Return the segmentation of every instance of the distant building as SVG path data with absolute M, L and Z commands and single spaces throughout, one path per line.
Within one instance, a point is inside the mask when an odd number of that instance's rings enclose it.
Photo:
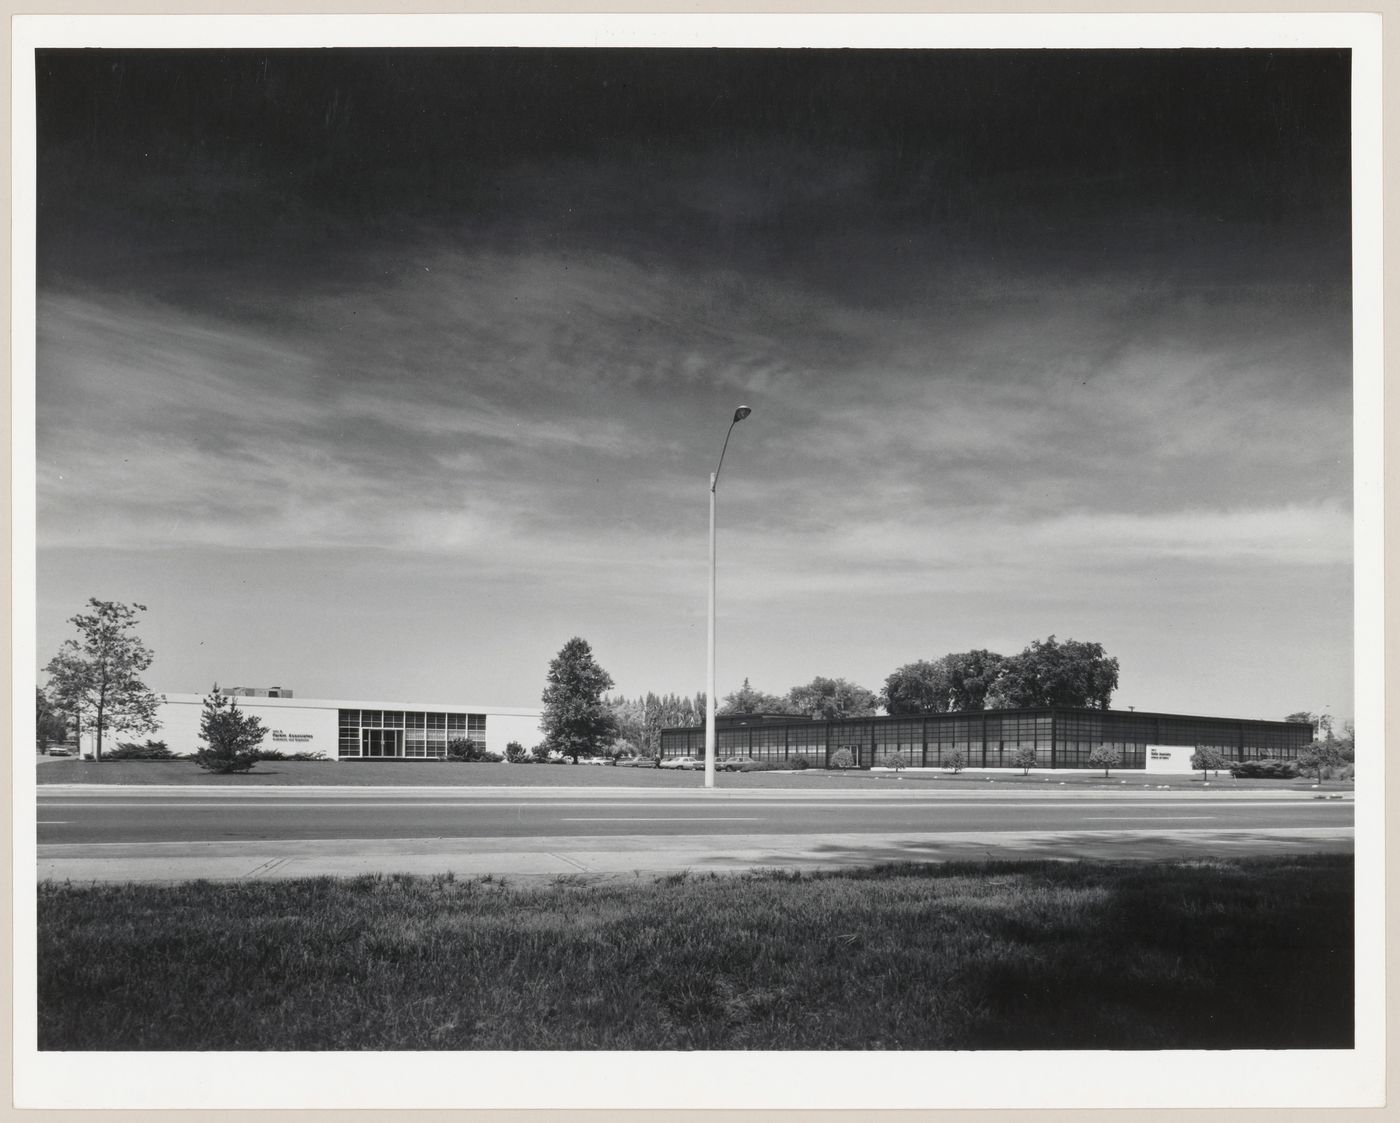
M 445 759 L 449 742 L 470 739 L 493 754 L 504 755 L 506 744 L 515 740 L 529 749 L 541 741 L 540 708 L 514 708 L 461 703 L 411 703 L 380 701 L 297 699 L 281 687 L 259 688 L 216 688 L 217 693 L 236 698 L 241 711 L 259 717 L 268 733 L 262 747 L 290 752 L 319 752 L 332 761 Z M 170 751 L 187 756 L 201 746 L 200 723 L 205 696 L 195 694 L 167 693 L 158 709 L 159 731 L 148 736 L 165 741 Z
M 1122 768 L 1180 770 L 1196 747 L 1209 747 L 1231 761 L 1264 758 L 1292 760 L 1312 738 L 1312 726 L 1304 723 L 1051 706 L 1047 708 L 968 711 L 826 720 L 767 714 L 732 714 L 716 718 L 717 757 L 741 756 L 776 761 L 803 755 L 813 766 L 824 767 L 835 753 L 846 748 L 861 769 L 884 764 L 897 754 L 909 767 L 942 767 L 951 753 L 962 752 L 967 768 L 1013 767 L 1016 751 L 1029 746 L 1036 753 L 1036 768 L 1087 769 L 1090 752 L 1103 746 L 1120 752 Z M 661 749 L 664 757 L 704 755 L 704 726 L 661 730 Z

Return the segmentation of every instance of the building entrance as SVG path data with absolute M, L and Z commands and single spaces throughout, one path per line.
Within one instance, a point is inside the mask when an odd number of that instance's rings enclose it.
M 404 753 L 404 731 L 399 729 L 361 729 L 361 754 L 366 757 L 402 757 Z

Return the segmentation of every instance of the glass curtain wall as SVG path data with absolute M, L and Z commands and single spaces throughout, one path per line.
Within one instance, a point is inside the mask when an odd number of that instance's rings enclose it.
M 339 756 L 343 759 L 446 759 L 448 743 L 455 740 L 471 740 L 484 747 L 486 740 L 486 715 L 427 711 L 351 710 L 339 710 Z
M 1123 768 L 1145 768 L 1148 744 L 1213 747 L 1231 761 L 1263 758 L 1294 759 L 1313 734 L 1309 726 L 1291 723 L 1110 711 L 1044 709 L 1036 710 L 969 712 L 834 721 L 766 722 L 718 728 L 719 757 L 746 756 L 773 762 L 804 755 L 813 766 L 825 766 L 836 751 L 846 747 L 859 767 L 888 766 L 897 753 L 908 767 L 945 767 L 955 751 L 962 754 L 966 767 L 1014 767 L 1018 749 L 1033 749 L 1036 767 L 1089 768 L 1088 756 L 1101 745 L 1117 751 Z M 704 730 L 691 728 L 662 731 L 662 749 L 664 756 L 704 756 Z

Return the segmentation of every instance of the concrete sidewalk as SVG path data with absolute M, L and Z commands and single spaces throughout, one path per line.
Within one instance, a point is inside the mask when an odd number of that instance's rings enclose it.
M 734 873 L 758 869 L 829 870 L 885 863 L 999 859 L 1082 859 L 1158 860 L 1267 855 L 1306 852 L 1352 853 L 1355 845 L 1352 827 L 1119 831 L 907 833 L 897 835 L 847 834 L 796 836 L 783 834 L 585 837 L 355 840 L 351 855 L 345 841 L 160 843 L 39 846 L 37 858 L 37 879 L 79 882 L 157 882 L 202 879 L 229 881 L 402 873 L 416 875 L 452 874 L 460 878 L 554 879 L 559 877 L 626 878 L 681 872 Z

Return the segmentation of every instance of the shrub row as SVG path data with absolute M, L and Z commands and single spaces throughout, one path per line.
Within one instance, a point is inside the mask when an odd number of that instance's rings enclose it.
M 1229 770 L 1232 776 L 1238 779 L 1293 779 L 1298 777 L 1299 769 L 1296 762 L 1268 758 L 1230 763 Z
M 114 761 L 139 760 L 168 760 L 177 759 L 177 755 L 167 747 L 166 743 L 162 741 L 147 740 L 143 745 L 133 742 L 121 742 L 114 748 L 107 749 L 103 754 L 104 759 Z

